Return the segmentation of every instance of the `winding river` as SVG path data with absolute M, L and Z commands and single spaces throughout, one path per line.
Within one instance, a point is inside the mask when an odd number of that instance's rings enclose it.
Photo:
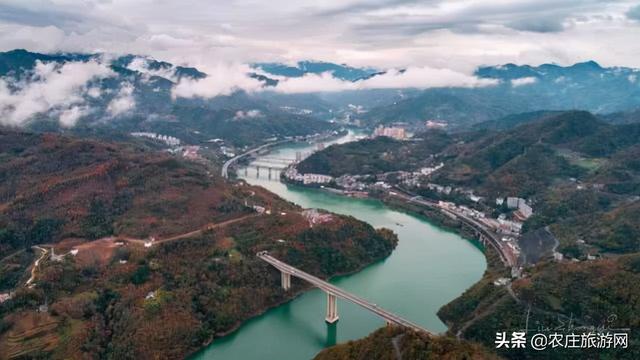
M 484 255 L 473 243 L 417 217 L 393 210 L 376 200 L 347 198 L 320 190 L 288 186 L 275 179 L 269 180 L 263 168 L 260 178 L 256 178 L 255 170 L 248 169 L 245 179 L 250 183 L 262 186 L 286 199 L 306 208 L 321 208 L 334 212 L 353 216 L 374 226 L 390 228 L 399 235 L 399 245 L 387 259 L 371 265 L 358 273 L 333 279 L 331 282 L 384 308 L 436 332 L 446 332 L 446 327 L 435 314 L 439 308 L 461 294 L 465 290 L 480 279 L 486 267 Z M 264 314 L 246 322 L 239 330 L 226 337 L 219 339 L 196 355 L 196 359 L 225 359 L 237 360 L 270 359 L 291 360 L 310 359 L 321 350 L 334 344 L 364 337 L 385 324 L 380 318 L 353 304 L 339 300 L 338 309 L 340 319 L 337 324 L 328 325 L 324 322 L 326 298 L 322 291 L 316 289 L 307 292 L 290 302 L 268 311 Z M 313 150 L 315 145 L 305 144 L 288 144 L 275 149 L 265 156 L 295 160 L 296 152 L 307 152 Z M 352 141 L 356 135 L 350 134 L 332 142 Z M 244 175 L 243 168 L 238 173 Z

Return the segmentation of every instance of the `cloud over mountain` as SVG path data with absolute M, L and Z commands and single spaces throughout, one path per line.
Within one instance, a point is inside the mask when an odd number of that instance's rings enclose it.
M 439 69 L 428 67 L 412 67 L 401 71 L 393 69 L 381 74 L 365 79 L 352 82 L 338 79 L 329 73 L 315 74 L 308 74 L 302 77 L 291 78 L 281 81 L 275 89 L 280 92 L 288 93 L 327 92 L 351 90 L 410 88 L 424 89 L 442 87 L 481 87 L 495 85 L 498 81 L 491 79 L 481 79 L 471 75 L 447 69 Z
M 61 125 L 66 126 L 72 126 L 86 111 L 84 96 L 91 81 L 105 78 L 116 75 L 106 65 L 95 60 L 84 62 L 69 62 L 64 64 L 36 62 L 33 73 L 24 79 L 0 78 L 0 123 L 4 125 L 20 126 L 31 120 L 36 114 L 52 111 L 59 113 Z
M 248 75 L 251 71 L 250 67 L 246 65 L 234 65 L 218 64 L 206 69 L 207 77 L 202 79 L 182 78 L 175 86 L 172 91 L 172 98 L 192 98 L 196 97 L 209 98 L 221 95 L 229 95 L 236 91 L 241 90 L 250 92 L 262 89 L 262 84 L 259 80 L 252 78 Z

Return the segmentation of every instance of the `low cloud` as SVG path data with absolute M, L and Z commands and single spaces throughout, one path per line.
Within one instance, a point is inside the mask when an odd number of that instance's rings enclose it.
M 134 108 L 136 104 L 133 95 L 134 87 L 129 83 L 125 83 L 121 88 L 115 98 L 112 99 L 107 106 L 107 112 L 113 117 L 119 116 L 125 114 L 129 112 Z
M 116 75 L 105 65 L 94 60 L 86 62 L 71 62 L 63 64 L 37 62 L 31 76 L 21 81 L 16 81 L 9 78 L 0 78 L 0 124 L 14 126 L 22 126 L 29 122 L 34 116 L 52 111 L 59 113 L 61 125 L 68 126 L 75 123 L 83 114 L 82 107 L 85 103 L 84 95 L 90 82 Z
M 511 82 L 512 87 L 519 87 L 521 86 L 533 84 L 537 82 L 537 79 L 534 77 L 524 77 L 520 78 L 512 79 Z
M 640 5 L 636 5 L 628 10 L 626 14 L 626 16 L 630 19 L 640 21 Z
M 222 95 L 230 95 L 235 92 L 241 90 L 250 92 L 262 89 L 263 83 L 249 76 L 250 68 L 245 65 L 229 65 L 219 64 L 204 70 L 209 75 L 202 79 L 193 79 L 184 77 L 172 88 L 172 96 L 174 99 L 179 98 L 211 98 Z
M 496 85 L 498 81 L 494 79 L 485 79 L 452 70 L 427 67 L 413 67 L 402 71 L 392 69 L 383 74 L 366 79 L 354 82 L 341 80 L 334 77 L 329 73 L 317 74 L 308 74 L 302 77 L 285 79 L 280 82 L 275 90 L 280 92 L 289 93 L 328 92 L 352 90 L 381 89 L 408 88 L 415 88 L 420 89 L 450 87 L 461 87 L 470 88 Z
M 262 117 L 263 115 L 261 111 L 257 109 L 253 109 L 251 110 L 243 111 L 241 110 L 237 111 L 234 117 L 234 119 L 238 120 L 243 119 L 249 119 Z
M 145 58 L 141 57 L 136 57 L 128 64 L 127 68 L 133 71 L 139 72 L 148 77 L 153 76 L 158 76 L 174 81 L 174 82 L 178 80 L 175 74 L 175 67 L 173 66 L 165 68 L 151 69 L 149 65 L 149 60 Z
M 83 117 L 87 115 L 91 112 L 90 108 L 86 106 L 75 106 L 64 110 L 60 113 L 59 120 L 61 126 L 69 128 L 75 126 L 78 120 Z

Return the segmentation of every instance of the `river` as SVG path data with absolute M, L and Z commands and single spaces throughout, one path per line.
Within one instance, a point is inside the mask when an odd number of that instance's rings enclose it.
M 399 235 L 399 245 L 387 259 L 371 265 L 358 273 L 333 279 L 332 283 L 347 290 L 434 332 L 445 332 L 446 327 L 435 314 L 439 308 L 461 294 L 465 290 L 480 279 L 486 267 L 484 255 L 473 243 L 417 217 L 390 209 L 377 200 L 348 198 L 317 189 L 310 189 L 286 185 L 275 179 L 268 179 L 264 168 L 261 173 L 261 177 L 257 179 L 255 170 L 249 169 L 245 178 L 249 183 L 262 186 L 284 198 L 306 208 L 321 208 L 337 213 L 351 215 L 376 227 L 390 228 Z M 289 302 L 248 321 L 232 334 L 216 340 L 208 347 L 197 354 L 195 359 L 224 359 L 239 360 L 268 359 L 291 360 L 310 359 L 321 350 L 334 344 L 364 337 L 385 324 L 380 318 L 357 306 L 342 300 L 338 301 L 339 322 L 331 326 L 324 322 L 326 297 L 322 291 L 314 289 Z M 315 145 L 305 144 L 289 144 L 278 147 L 265 156 L 295 160 L 296 152 L 307 152 L 313 150 Z M 350 134 L 329 143 L 352 141 L 356 135 Z M 242 168 L 238 173 L 244 175 Z

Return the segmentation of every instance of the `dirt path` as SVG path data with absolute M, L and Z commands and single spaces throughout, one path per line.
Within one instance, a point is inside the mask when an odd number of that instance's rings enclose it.
M 16 251 L 8 255 L 1 259 L 0 260 L 0 264 L 3 263 L 13 257 L 19 254 L 24 252 L 26 250 L 22 249 L 17 251 Z
M 402 360 L 402 353 L 400 347 L 400 342 L 402 338 L 406 334 L 401 334 L 392 338 L 392 344 L 394 349 L 394 353 L 397 360 Z
M 482 311 L 465 323 L 463 325 L 456 334 L 457 339 L 462 339 L 465 331 L 472 325 L 479 320 L 486 316 L 490 313 L 500 304 L 505 301 L 506 295 L 504 295 L 490 305 Z
M 462 339 L 465 331 L 476 322 L 486 316 L 494 310 L 498 305 L 502 303 L 508 298 L 507 295 L 510 297 L 520 305 L 528 307 L 530 313 L 539 314 L 582 326 L 587 326 L 584 322 L 579 319 L 574 318 L 558 312 L 549 311 L 532 306 L 519 298 L 512 287 L 512 283 L 510 283 L 505 286 L 507 293 L 482 311 L 466 322 L 463 325 L 456 334 L 457 339 Z
M 38 246 L 34 246 L 34 248 L 39 250 L 43 252 L 42 253 L 41 255 L 34 263 L 31 270 L 31 275 L 30 277 L 25 284 L 25 286 L 29 286 L 35 279 L 36 274 L 38 266 L 41 260 L 47 255 L 48 251 Z
M 166 238 L 160 239 L 156 239 L 152 244 L 158 244 L 188 238 L 199 235 L 205 231 L 211 230 L 229 225 L 243 221 L 247 219 L 259 216 L 259 214 L 252 214 L 241 217 L 229 220 L 219 223 L 210 223 L 199 229 L 185 233 Z M 111 238 L 117 241 L 118 240 L 126 240 L 126 241 L 140 244 L 144 244 L 143 245 L 149 241 L 148 239 L 143 239 L 133 238 L 125 236 L 116 236 Z

